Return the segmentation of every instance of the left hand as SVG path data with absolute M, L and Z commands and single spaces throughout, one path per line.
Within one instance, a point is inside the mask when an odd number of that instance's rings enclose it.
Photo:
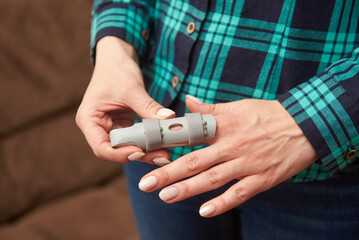
M 165 187 L 159 195 L 162 200 L 168 203 L 173 203 L 220 187 L 234 179 L 240 180 L 219 196 L 203 204 L 200 209 L 201 216 L 210 217 L 223 213 L 241 204 L 257 194 L 271 188 L 295 175 L 315 162 L 318 158 L 315 151 L 295 121 L 278 101 L 258 100 L 250 99 L 220 104 L 206 104 L 187 96 L 186 104 L 191 112 L 210 113 L 214 115 L 217 121 L 217 129 L 215 137 L 208 141 L 210 146 L 190 153 L 163 167 L 157 169 L 144 176 L 139 184 L 141 190 L 149 192 Z

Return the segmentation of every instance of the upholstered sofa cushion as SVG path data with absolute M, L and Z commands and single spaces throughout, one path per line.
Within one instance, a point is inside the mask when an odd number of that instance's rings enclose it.
M 90 79 L 92 70 L 89 54 L 89 47 L 91 12 L 92 0 L 55 1 L 51 0 L 1 0 L 0 5 L 0 143 L 0 223 L 16 218 L 33 207 L 58 196 L 106 180 L 121 172 L 120 165 L 96 159 L 93 155 L 80 130 L 75 126 L 75 113 Z
M 61 239 L 71 240 L 112 239 L 138 239 L 131 212 L 121 166 L 120 164 L 97 159 L 93 154 L 83 135 L 75 124 L 75 113 L 90 79 L 92 70 L 89 54 L 90 25 L 92 0 L 0 0 L 0 191 L 0 239 L 13 240 L 25 239 L 30 240 Z
M 55 116 L 45 122 L 40 122 L 31 128 L 15 134 L 0 143 L 0 196 L 0 222 L 6 221 L 22 214 L 31 208 L 52 198 L 104 181 L 117 175 L 121 175 L 121 168 L 119 164 L 96 159 L 80 131 L 75 124 L 74 118 L 75 112 L 73 111 L 66 114 Z
M 44 0 L 0 0 L 0 7 L 0 131 L 0 136 L 11 133 L 14 129 L 18 129 L 25 124 L 29 124 L 48 115 L 61 110 L 65 110 L 78 104 L 90 79 L 92 68 L 89 55 L 90 27 L 92 0 L 76 0 L 66 1 Z
M 99 186 L 91 187 L 49 202 L 40 206 L 27 214 L 21 219 L 15 223 L 10 223 L 0 226 L 0 239 L 13 240 L 56 240 L 97 240 L 101 239 L 114 240 L 134 240 L 139 239 L 134 225 L 126 190 L 125 183 L 123 178 L 118 178 L 110 182 Z

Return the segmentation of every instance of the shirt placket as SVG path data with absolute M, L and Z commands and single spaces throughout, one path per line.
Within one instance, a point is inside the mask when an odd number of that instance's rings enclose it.
M 180 63 L 181 67 L 176 67 L 172 73 L 172 78 L 170 84 L 173 87 L 170 90 L 170 94 L 172 101 L 182 89 L 187 77 L 187 74 L 190 68 L 190 64 L 194 62 L 191 61 L 192 55 L 192 50 L 199 38 L 201 28 L 206 18 L 208 4 L 208 0 L 202 1 L 196 1 L 190 1 L 190 6 L 185 16 L 180 30 L 183 35 L 187 38 L 185 42 L 181 43 L 181 47 L 176 49 L 176 51 L 181 51 L 181 53 L 176 55 L 180 56 L 179 59 L 175 59 L 175 62 Z

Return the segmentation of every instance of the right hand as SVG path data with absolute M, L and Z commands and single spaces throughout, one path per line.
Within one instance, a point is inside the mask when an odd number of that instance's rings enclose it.
M 105 37 L 98 42 L 97 47 L 96 64 L 91 81 L 87 89 L 76 115 L 76 122 L 79 127 L 85 136 L 95 155 L 100 158 L 120 162 L 126 162 L 136 160 L 162 165 L 167 163 L 165 159 L 169 160 L 169 154 L 164 150 L 159 150 L 146 153 L 141 149 L 136 146 L 125 146 L 113 149 L 110 144 L 109 131 L 116 128 L 128 127 L 133 125 L 136 113 L 143 118 L 156 118 L 163 119 L 175 117 L 175 114 L 172 110 L 164 108 L 149 96 L 144 86 L 142 73 L 138 65 L 138 57 L 133 47 L 125 41 L 115 37 Z

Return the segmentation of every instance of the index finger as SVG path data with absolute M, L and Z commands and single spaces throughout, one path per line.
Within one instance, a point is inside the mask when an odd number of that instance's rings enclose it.
M 125 162 L 129 162 L 128 156 L 132 154 L 138 153 L 136 157 L 144 156 L 143 150 L 136 146 L 124 146 L 116 149 L 111 147 L 109 134 L 100 126 L 93 124 L 95 125 L 86 127 L 83 131 L 86 138 L 95 155 L 99 158 L 107 160 L 115 161 L 124 163 Z
M 225 156 L 224 151 L 219 151 L 215 145 L 210 146 L 185 155 L 171 163 L 161 168 L 155 170 L 144 176 L 141 180 L 139 184 L 139 188 L 143 191 L 149 192 L 156 190 L 181 179 L 194 175 L 220 162 Z

